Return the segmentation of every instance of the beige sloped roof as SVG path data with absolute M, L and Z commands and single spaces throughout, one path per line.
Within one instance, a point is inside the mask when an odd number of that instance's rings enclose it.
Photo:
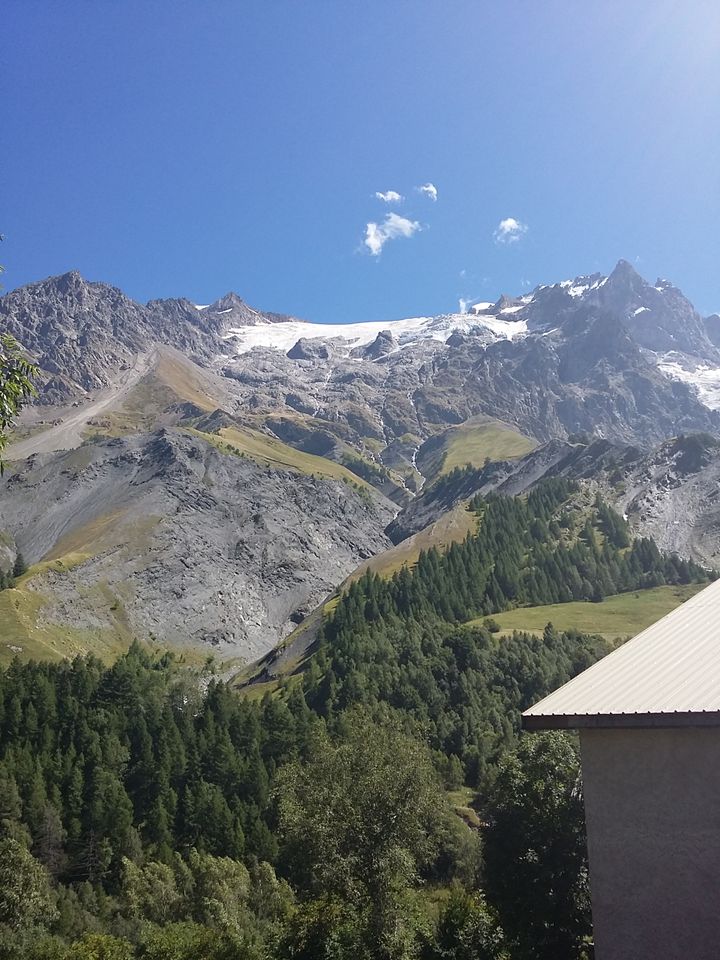
M 720 725 L 720 580 L 717 580 L 650 627 L 523 713 L 523 726 L 527 729 L 628 726 Z

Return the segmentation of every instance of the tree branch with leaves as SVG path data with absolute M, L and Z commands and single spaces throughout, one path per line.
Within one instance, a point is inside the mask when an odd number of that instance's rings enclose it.
M 37 393 L 31 379 L 38 374 L 38 368 L 24 356 L 20 345 L 10 333 L 0 333 L 0 476 L 4 471 L 3 452 L 7 445 L 9 433 L 20 410 L 26 401 Z

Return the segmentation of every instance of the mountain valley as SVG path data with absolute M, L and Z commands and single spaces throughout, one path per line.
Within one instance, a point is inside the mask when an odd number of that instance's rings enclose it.
M 41 368 L 38 400 L 25 410 L 8 453 L 7 479 L 0 489 L 0 533 L 8 566 L 19 550 L 31 567 L 12 590 L 0 591 L 0 610 L 6 629 L 2 654 L 65 656 L 84 649 L 121 650 L 134 636 L 243 663 L 261 657 L 334 594 L 339 585 L 370 567 L 386 574 L 416 561 L 421 550 L 462 540 L 473 528 L 466 518 L 467 503 L 479 493 L 525 493 L 542 479 L 561 477 L 589 484 L 626 516 L 635 532 L 653 536 L 660 547 L 713 566 L 720 550 L 718 495 L 720 418 L 713 379 L 720 364 L 715 317 L 702 318 L 667 280 L 648 284 L 623 260 L 608 277 L 592 274 L 439 317 L 339 325 L 316 324 L 253 309 L 232 293 L 205 307 L 181 299 L 136 303 L 114 288 L 67 273 L 0 297 L 0 326 L 13 334 Z

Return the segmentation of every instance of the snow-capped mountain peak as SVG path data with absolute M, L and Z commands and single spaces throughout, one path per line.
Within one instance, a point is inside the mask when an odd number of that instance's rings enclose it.
M 641 277 L 630 262 L 621 259 L 610 274 L 595 273 L 540 286 L 521 296 L 501 295 L 495 302 L 483 301 L 463 305 L 463 312 L 401 319 L 340 324 L 317 323 L 255 311 L 234 295 L 228 295 L 202 312 L 216 314 L 226 346 L 225 357 L 240 356 L 256 349 L 278 351 L 297 361 L 327 355 L 330 342 L 336 358 L 376 361 L 424 343 L 447 343 L 451 347 L 460 343 L 454 335 L 472 338 L 476 344 L 488 346 L 494 343 L 550 334 L 559 343 L 589 322 L 619 321 L 663 375 L 695 387 L 698 398 L 707 407 L 720 408 L 720 351 L 714 340 L 720 339 L 720 322 L 704 321 L 678 289 L 666 281 L 658 280 L 654 286 Z M 313 341 L 317 346 L 309 349 L 304 342 Z
M 287 352 L 300 340 L 335 340 L 343 342 L 347 350 L 370 345 L 382 332 L 389 332 L 399 349 L 422 340 L 447 341 L 455 332 L 483 334 L 494 340 L 511 340 L 527 332 L 527 324 L 524 320 L 509 316 L 452 313 L 433 317 L 417 317 L 388 321 L 371 321 L 343 324 L 327 324 L 296 320 L 231 327 L 224 336 L 233 353 L 242 354 L 259 347 Z

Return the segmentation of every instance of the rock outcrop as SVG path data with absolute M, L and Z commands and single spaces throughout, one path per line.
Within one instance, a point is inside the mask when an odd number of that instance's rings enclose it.
M 382 531 L 396 510 L 384 497 L 330 478 L 260 464 L 252 459 L 223 452 L 206 440 L 174 429 L 93 442 L 70 452 L 36 456 L 21 464 L 0 488 L 0 524 L 31 564 L 43 559 L 52 561 L 25 586 L 43 601 L 37 615 L 42 622 L 80 633 L 89 629 L 125 629 L 128 634 L 155 639 L 168 646 L 206 646 L 222 655 L 251 660 L 276 644 L 358 564 L 390 544 Z

